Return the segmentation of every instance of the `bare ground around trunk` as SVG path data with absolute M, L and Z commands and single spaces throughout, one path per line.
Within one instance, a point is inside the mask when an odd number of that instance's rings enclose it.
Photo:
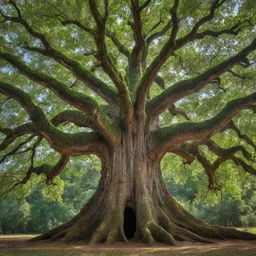
M 105 245 L 89 246 L 83 243 L 72 243 L 66 244 L 59 242 L 28 242 L 29 236 L 0 236 L 0 256 L 17 256 L 21 255 L 34 256 L 124 256 L 128 255 L 133 256 L 144 256 L 148 255 L 167 256 L 195 256 L 193 255 L 208 256 L 256 256 L 256 241 L 250 241 L 232 240 L 224 241 L 215 241 L 217 243 L 209 244 L 186 242 L 180 242 L 175 246 L 170 246 L 158 243 L 152 246 L 148 246 L 144 244 L 134 241 L 130 241 L 127 243 L 117 243 L 110 245 Z

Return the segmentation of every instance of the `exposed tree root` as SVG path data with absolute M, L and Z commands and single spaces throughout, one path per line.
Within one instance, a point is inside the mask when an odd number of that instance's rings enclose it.
M 191 241 L 205 243 L 213 243 L 215 239 L 233 239 L 256 240 L 256 235 L 246 232 L 239 231 L 232 228 L 228 228 L 219 226 L 211 226 L 196 218 L 188 212 L 172 198 L 160 177 L 155 175 L 152 191 L 148 190 L 147 186 L 143 187 L 137 192 L 137 196 L 132 203 L 132 208 L 136 216 L 136 230 L 134 238 L 149 244 L 160 242 L 171 245 L 175 245 L 179 241 Z M 89 244 L 106 243 L 111 243 L 119 241 L 127 242 L 128 238 L 125 236 L 124 223 L 126 202 L 123 183 L 103 182 L 104 180 L 100 182 L 97 192 L 85 206 L 78 215 L 68 222 L 48 232 L 33 239 L 33 241 L 44 240 L 56 241 L 61 240 L 66 242 L 79 241 L 83 241 Z M 118 190 L 116 186 L 121 186 Z
M 211 226 L 206 224 L 202 225 L 196 225 L 192 222 L 189 224 L 185 222 L 183 227 L 177 223 L 174 223 L 169 215 L 161 209 L 153 210 L 158 213 L 158 216 L 149 218 L 149 219 L 137 224 L 137 229 L 135 237 L 142 240 L 146 243 L 152 244 L 156 242 L 162 242 L 171 245 L 175 245 L 177 241 L 192 241 L 206 243 L 213 243 L 213 239 L 233 239 L 256 240 L 256 235 L 249 233 L 236 230 L 232 228 L 228 228 L 219 226 Z M 50 240 L 52 241 L 63 240 L 67 242 L 74 241 L 84 241 L 89 244 L 106 243 L 111 243 L 119 241 L 125 241 L 129 240 L 125 236 L 122 223 L 115 214 L 110 214 L 111 210 L 109 214 L 104 216 L 98 224 L 93 218 L 88 218 L 89 214 L 85 214 L 85 216 L 75 218 L 69 222 L 44 234 L 32 239 L 33 241 L 44 240 Z

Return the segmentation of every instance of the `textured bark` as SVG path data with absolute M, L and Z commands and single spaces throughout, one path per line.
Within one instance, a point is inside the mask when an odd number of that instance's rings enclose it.
M 210 242 L 214 239 L 236 238 L 239 239 L 256 239 L 256 235 L 238 231 L 233 229 L 216 226 L 211 226 L 197 219 L 191 215 L 171 197 L 164 183 L 161 173 L 159 160 L 153 160 L 148 157 L 146 143 L 145 145 L 142 133 L 141 136 L 137 137 L 128 136 L 123 139 L 121 146 L 113 150 L 107 151 L 102 159 L 102 171 L 100 180 L 97 191 L 77 216 L 68 222 L 48 232 L 33 239 L 34 240 L 63 240 L 67 242 L 80 240 L 85 241 L 91 244 L 104 242 L 109 243 L 117 241 L 126 241 L 131 238 L 142 240 L 147 243 L 162 242 L 173 245 L 177 241 L 187 240 L 191 241 Z M 130 217 L 124 215 L 126 207 L 133 210 L 136 217 L 136 227 L 135 233 L 126 235 L 127 231 L 124 228 L 124 222 L 126 222 L 125 226 L 135 224 L 128 222 L 135 221 L 131 216 L 130 219 L 125 219 Z

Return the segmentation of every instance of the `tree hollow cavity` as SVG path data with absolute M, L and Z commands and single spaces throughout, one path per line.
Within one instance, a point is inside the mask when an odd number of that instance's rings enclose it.
M 127 239 L 132 239 L 134 236 L 136 229 L 136 217 L 135 213 L 132 208 L 128 207 L 126 207 L 124 211 L 124 227 L 123 225 L 125 235 Z

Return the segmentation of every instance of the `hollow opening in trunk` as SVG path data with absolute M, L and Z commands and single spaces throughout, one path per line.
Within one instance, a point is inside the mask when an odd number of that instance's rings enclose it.
M 124 227 L 123 225 L 125 235 L 127 239 L 132 239 L 135 233 L 136 229 L 136 217 L 135 213 L 132 208 L 128 207 L 126 207 L 124 211 Z

